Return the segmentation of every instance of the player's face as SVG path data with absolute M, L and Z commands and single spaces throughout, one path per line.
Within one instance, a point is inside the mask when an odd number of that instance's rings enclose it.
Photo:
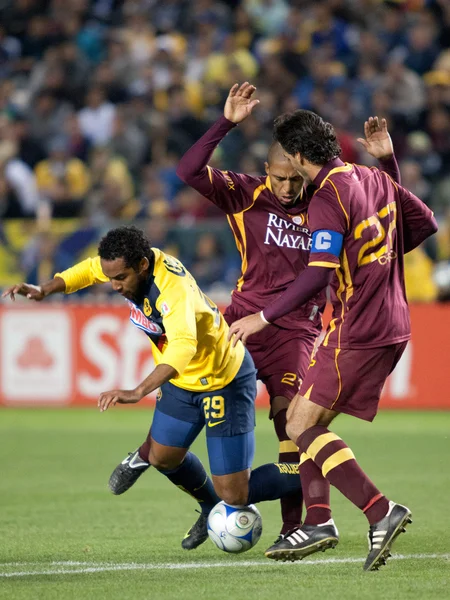
M 292 155 L 284 152 L 284 156 L 289 163 L 292 169 L 295 170 L 298 175 L 303 178 L 306 183 L 309 179 L 307 174 L 304 169 L 300 154 Z
M 302 192 L 304 182 L 303 178 L 287 159 L 283 161 L 276 161 L 270 164 L 266 163 L 266 172 L 270 179 L 273 192 L 283 206 L 289 206 L 295 204 Z
M 141 295 L 142 286 L 147 279 L 149 262 L 147 258 L 143 258 L 137 270 L 131 267 L 127 267 L 124 258 L 118 258 L 111 261 L 101 259 L 101 265 L 103 272 L 110 280 L 113 290 L 117 292 L 126 298 L 137 303 Z

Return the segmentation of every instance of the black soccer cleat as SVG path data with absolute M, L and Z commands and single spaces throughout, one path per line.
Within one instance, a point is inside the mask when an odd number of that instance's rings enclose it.
M 384 518 L 374 525 L 370 526 L 368 535 L 369 545 L 369 553 L 363 568 L 366 571 L 378 570 L 380 566 L 385 565 L 387 560 L 391 556 L 390 550 L 395 540 L 401 533 L 405 532 L 406 525 L 412 522 L 410 510 L 406 507 L 390 501 L 388 513 Z
M 201 512 L 199 517 L 192 527 L 188 530 L 181 543 L 183 549 L 191 550 L 196 548 L 205 542 L 208 537 L 207 522 L 208 516 Z
M 274 545 L 275 545 L 282 541 L 286 537 L 287 533 L 285 534 L 280 533 L 276 540 L 274 541 Z
M 130 452 L 126 458 L 117 466 L 111 475 L 108 484 L 111 491 L 114 495 L 118 495 L 122 494 L 132 487 L 137 480 L 150 466 L 148 462 L 143 460 L 139 455 L 139 451 L 137 450 L 134 452 Z
M 313 553 L 335 547 L 339 541 L 339 534 L 332 518 L 325 523 L 318 525 L 303 525 L 287 533 L 282 540 L 272 546 L 265 552 L 265 556 L 275 560 L 290 561 L 294 562 L 300 560 Z

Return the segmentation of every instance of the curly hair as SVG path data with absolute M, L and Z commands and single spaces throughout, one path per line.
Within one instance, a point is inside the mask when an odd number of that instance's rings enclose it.
M 289 154 L 294 156 L 298 153 L 308 161 L 315 165 L 323 165 L 337 157 L 341 154 L 341 148 L 337 140 L 336 134 L 332 125 L 313 112 L 301 109 L 293 112 L 284 114 L 278 117 L 274 122 L 274 131 L 273 136 L 275 140 L 279 142 L 285 151 Z
M 123 226 L 111 230 L 101 239 L 98 249 L 99 258 L 109 261 L 119 258 L 123 258 L 127 267 L 137 270 L 142 259 L 146 257 L 150 263 L 153 255 L 149 241 L 141 230 L 133 226 Z

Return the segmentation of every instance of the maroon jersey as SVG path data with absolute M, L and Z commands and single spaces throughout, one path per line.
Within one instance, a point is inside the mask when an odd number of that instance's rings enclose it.
M 221 117 L 181 160 L 177 173 L 183 180 L 210 200 L 226 213 L 242 260 L 242 273 L 232 294 L 232 304 L 251 313 L 259 311 L 284 291 L 307 266 L 311 244 L 311 235 L 306 223 L 308 201 L 302 200 L 294 207 L 285 210 L 271 189 L 269 177 L 258 177 L 215 169 L 206 165 L 212 152 L 220 141 L 235 125 Z M 326 300 L 324 291 L 314 298 L 290 314 L 277 320 L 274 324 L 291 330 L 300 326 L 319 331 L 321 325 L 321 316 Z
M 311 244 L 311 235 L 306 223 L 307 203 L 302 202 L 297 206 L 286 211 L 272 192 L 269 177 L 253 177 L 209 168 L 213 192 L 209 197 L 218 205 L 226 206 L 224 201 L 228 200 L 227 217 L 242 259 L 242 272 L 232 296 L 232 304 L 236 304 L 252 312 L 260 310 L 269 302 L 285 290 L 301 271 L 305 269 L 308 263 Z M 287 328 L 297 328 L 300 321 L 309 320 L 318 327 L 321 323 L 320 314 L 323 310 L 326 299 L 322 293 L 286 317 L 279 319 L 275 324 Z M 237 212 L 229 212 L 232 203 L 241 209 Z M 230 198 L 230 191 L 234 192 L 241 198 Z
M 374 169 L 344 163 L 337 159 L 325 165 L 313 182 L 318 188 L 310 203 L 308 214 L 308 223 L 312 232 L 319 232 L 319 244 L 315 242 L 309 265 L 338 267 L 331 283 L 333 311 L 333 317 L 323 344 L 334 348 L 365 348 L 386 346 L 407 340 L 410 336 L 410 321 L 404 283 L 404 252 L 409 250 L 436 230 L 433 213 L 413 194 L 395 183 L 387 174 Z M 330 252 L 334 231 L 343 236 L 341 250 L 336 253 Z

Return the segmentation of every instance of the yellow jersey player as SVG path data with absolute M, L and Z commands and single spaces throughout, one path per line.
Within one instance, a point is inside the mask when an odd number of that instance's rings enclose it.
M 134 227 L 121 227 L 112 230 L 100 241 L 97 257 L 87 259 L 39 286 L 22 283 L 9 288 L 2 294 L 14 300 L 16 293 L 36 302 L 53 293 L 71 293 L 94 284 L 110 282 L 113 289 L 124 297 L 130 306 L 130 320 L 150 338 L 156 368 L 133 390 L 110 390 L 101 394 L 97 402 L 101 412 L 116 404 L 136 403 L 159 387 L 160 392 L 149 434 L 145 443 L 118 466 L 111 477 L 110 486 L 115 494 L 127 490 L 151 464 L 177 486 L 197 499 L 201 508 L 201 515 L 182 541 L 183 548 L 192 550 L 207 539 L 207 515 L 220 499 L 232 505 L 245 505 L 265 500 L 275 500 L 289 494 L 298 494 L 300 487 L 297 465 L 268 464 L 250 472 L 254 451 L 254 403 L 256 395 L 256 371 L 250 355 L 241 342 L 234 347 L 227 341 L 229 329 L 215 304 L 200 290 L 192 276 L 178 260 L 151 246 L 142 231 Z M 208 477 L 202 464 L 188 449 L 205 426 L 212 481 Z

